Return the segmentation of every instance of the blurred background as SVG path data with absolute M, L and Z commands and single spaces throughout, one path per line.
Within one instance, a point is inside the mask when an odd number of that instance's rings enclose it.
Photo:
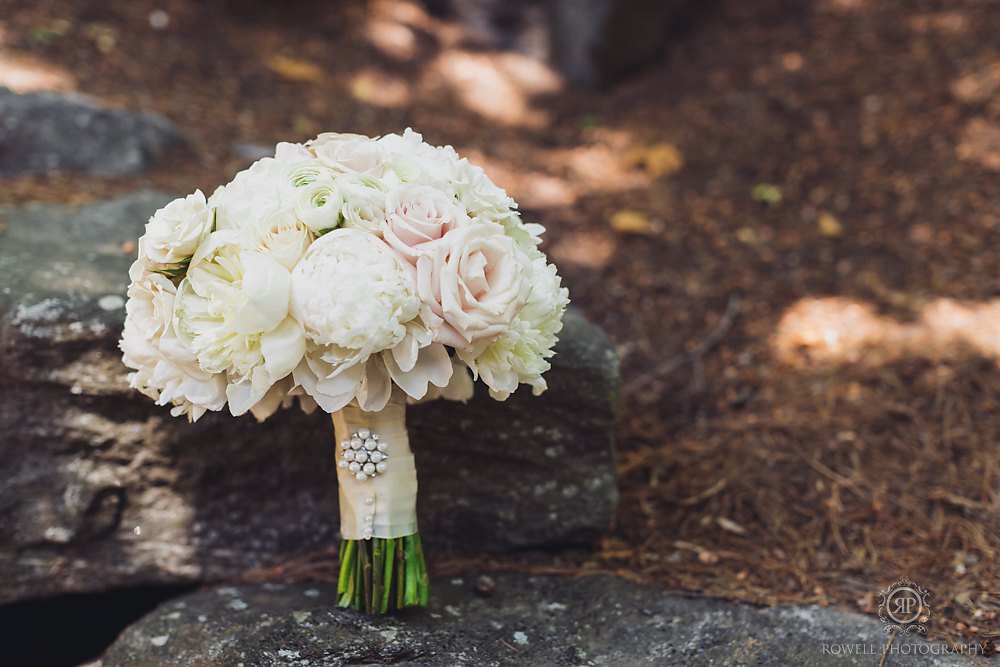
M 43 202 L 81 204 L 150 187 L 177 193 L 213 189 L 283 140 L 301 141 L 327 130 L 379 135 L 414 127 L 432 144 L 452 144 L 518 200 L 525 218 L 548 227 L 545 249 L 560 268 L 575 304 L 610 335 L 621 360 L 622 389 L 617 433 L 620 504 L 615 525 L 591 549 L 497 557 L 501 566 L 618 572 L 660 587 L 765 604 L 803 602 L 875 612 L 878 590 L 906 575 L 935 592 L 935 635 L 992 646 L 1000 606 L 997 517 L 1000 467 L 1000 277 L 997 270 L 1000 209 L 1000 4 L 991 0 L 670 0 L 341 0 L 135 0 L 127 2 L 0 0 L 0 84 L 19 94 L 41 91 L 82 94 L 106 106 L 157 113 L 183 135 L 137 173 L 85 173 L 57 161 L 30 171 L 15 159 L 10 126 L 0 128 L 0 206 Z M 0 628 L 18 619 L 57 618 L 55 608 L 14 607 L 0 611 Z

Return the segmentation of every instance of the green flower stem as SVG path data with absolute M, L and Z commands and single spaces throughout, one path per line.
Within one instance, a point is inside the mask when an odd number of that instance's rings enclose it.
M 371 614 L 383 614 L 402 608 L 427 605 L 429 598 L 429 580 L 419 533 L 399 538 L 375 538 L 367 540 L 343 540 L 341 544 L 338 584 L 338 606 L 346 608 L 351 608 Z

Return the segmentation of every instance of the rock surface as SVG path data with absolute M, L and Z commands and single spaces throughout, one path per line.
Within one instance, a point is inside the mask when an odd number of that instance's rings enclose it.
M 54 171 L 87 171 L 103 175 L 118 175 L 145 170 L 166 148 L 183 142 L 180 133 L 164 118 L 151 114 L 104 108 L 82 97 L 45 92 L 18 94 L 0 86 L 0 175 Z
M 535 665 L 558 666 L 733 666 L 737 665 L 868 666 L 877 664 L 887 638 L 877 618 L 825 608 L 784 606 L 762 609 L 724 601 L 686 598 L 646 589 L 609 575 L 571 580 L 520 575 L 497 576 L 495 595 L 486 599 L 476 596 L 471 578 L 434 582 L 430 608 L 386 618 L 372 618 L 335 608 L 335 586 L 328 584 L 269 584 L 211 589 L 195 593 L 166 604 L 125 630 L 100 661 L 104 667 L 176 664 L 285 665 L 301 667 L 355 665 L 474 666 L 478 667 Z M 970 658 L 943 654 L 943 646 L 912 637 L 897 639 L 885 665 L 927 666 L 975 665 Z
M 128 389 L 116 344 L 123 319 L 123 296 L 133 252 L 122 247 L 137 238 L 147 217 L 170 198 L 160 193 L 142 193 L 73 210 L 52 205 L 0 210 L 7 226 L 0 238 L 0 479 L 0 602 L 54 594 L 153 583 L 178 583 L 221 578 L 301 552 L 334 546 L 339 538 L 332 426 L 327 415 L 286 411 L 259 425 L 251 418 L 212 413 L 192 426 Z M 536 399 L 523 390 L 504 403 L 492 402 L 482 390 L 466 405 L 440 401 L 411 408 L 408 417 L 421 486 L 418 508 L 427 553 L 496 551 L 526 546 L 584 541 L 594 538 L 611 520 L 617 498 L 611 435 L 617 391 L 617 363 L 606 336 L 575 314 L 570 314 L 549 377 L 550 391 Z

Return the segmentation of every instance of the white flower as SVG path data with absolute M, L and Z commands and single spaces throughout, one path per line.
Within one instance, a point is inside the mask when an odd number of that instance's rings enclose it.
M 337 186 L 343 199 L 343 205 L 341 211 L 344 227 L 350 227 L 362 229 L 374 233 L 379 233 L 386 214 L 387 198 L 382 182 L 373 177 L 352 175 L 337 177 Z
M 422 245 L 439 239 L 451 229 L 469 222 L 465 211 L 455 203 L 453 198 L 438 189 L 422 185 L 405 184 L 395 187 L 389 194 L 384 223 L 381 227 L 383 238 L 404 260 L 414 265 Z
M 457 355 L 489 386 L 491 397 L 504 401 L 522 382 L 531 385 L 536 396 L 548 387 L 542 375 L 551 367 L 547 359 L 554 354 L 553 349 L 562 326 L 562 318 L 569 300 L 567 290 L 561 286 L 561 280 L 554 265 L 547 264 L 543 256 L 531 261 L 531 281 L 533 288 L 529 299 L 507 330 L 494 341 L 485 341 L 457 351 Z
M 280 162 L 295 162 L 312 157 L 312 155 L 306 147 L 299 143 L 283 142 L 276 143 L 274 158 Z
M 206 201 L 204 194 L 199 190 L 186 197 L 176 199 L 157 211 L 147 223 L 144 236 L 139 239 L 140 256 L 145 258 L 154 264 L 166 267 L 175 266 L 191 259 L 201 242 L 212 230 L 213 214 Z
M 510 209 L 516 208 L 516 202 L 507 195 L 505 191 L 490 180 L 483 169 L 470 163 L 465 159 L 445 162 L 450 168 L 449 180 L 459 202 L 467 210 L 470 217 L 493 221 L 497 221 L 507 215 Z
M 364 409 L 379 410 L 388 402 L 393 380 L 405 390 L 423 395 L 429 382 L 441 386 L 446 385 L 452 373 L 444 346 L 432 345 L 431 334 L 418 318 L 421 306 L 413 281 L 412 272 L 381 239 L 360 229 L 344 228 L 329 233 L 314 242 L 292 273 L 292 314 L 301 322 L 310 344 L 304 361 L 294 372 L 295 381 L 326 411 L 334 413 L 356 397 Z
M 451 168 L 446 163 L 449 157 L 438 149 L 424 142 L 421 135 L 408 128 L 401 134 L 388 134 L 376 140 L 383 163 L 381 173 L 383 179 L 390 182 L 415 183 L 433 186 L 442 190 L 447 189 L 448 183 L 447 178 Z
M 451 361 L 453 368 L 452 376 L 447 385 L 441 388 L 430 386 L 424 396 L 420 399 L 409 398 L 411 405 L 437 399 L 443 399 L 465 403 L 474 396 L 474 381 L 466 364 L 455 357 Z
M 346 133 L 323 133 L 307 143 L 307 146 L 321 163 L 341 173 L 365 174 L 375 175 L 380 172 L 384 160 L 378 144 L 368 136 Z
M 214 232 L 199 249 L 178 289 L 175 316 L 176 329 L 180 338 L 196 357 L 201 368 L 210 372 L 226 372 L 228 377 L 227 397 L 233 415 L 243 414 L 263 398 L 274 383 L 286 376 L 299 364 L 306 347 L 301 325 L 288 312 L 291 279 L 287 268 L 265 253 L 245 248 L 240 234 L 232 231 Z
M 129 288 L 125 324 L 120 345 L 125 365 L 135 370 L 129 377 L 130 386 L 157 401 L 158 405 L 173 405 L 173 415 L 187 414 L 193 422 L 207 410 L 220 410 L 226 402 L 224 375 L 205 372 L 198 365 L 194 355 L 181 344 L 174 332 L 172 318 L 176 292 L 173 283 L 164 276 L 154 273 L 142 273 L 138 261 L 131 271 L 133 281 Z
M 291 270 L 303 255 L 315 237 L 312 230 L 290 211 L 285 209 L 272 212 L 258 221 L 254 233 L 254 243 L 249 246 L 260 250 L 283 265 L 287 269 Z
M 294 187 L 291 182 L 290 164 L 271 158 L 262 158 L 245 170 L 238 173 L 230 183 L 217 189 L 208 200 L 208 205 L 216 209 L 216 230 L 254 230 L 260 221 L 289 208 L 294 200 Z
M 504 215 L 499 216 L 495 219 L 503 228 L 508 237 L 515 241 L 520 251 L 532 259 L 545 256 L 538 248 L 541 242 L 541 236 L 545 231 L 544 226 L 536 223 L 524 223 L 517 211 L 511 210 Z
M 503 334 L 528 298 L 532 286 L 526 275 L 526 258 L 519 252 L 513 240 L 506 236 L 502 227 L 493 222 L 454 228 L 442 237 L 417 258 L 416 268 L 418 292 L 428 310 L 425 314 L 435 332 L 437 341 L 458 348 Z
M 340 225 L 343 219 L 344 198 L 332 176 L 327 173 L 323 173 L 308 183 L 304 183 L 295 189 L 294 211 L 297 218 L 316 234 L 320 234 L 335 228 Z

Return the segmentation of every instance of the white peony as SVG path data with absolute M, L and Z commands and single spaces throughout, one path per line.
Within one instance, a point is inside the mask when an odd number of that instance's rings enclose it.
M 253 230 L 261 220 L 280 213 L 290 207 L 294 197 L 294 189 L 289 174 L 289 164 L 272 158 L 262 158 L 247 169 L 239 172 L 229 184 L 218 187 L 207 203 L 216 210 L 216 230 Z
M 142 272 L 137 261 L 130 272 L 134 280 L 129 287 L 124 330 L 120 344 L 124 364 L 136 371 L 129 374 L 129 385 L 155 400 L 160 405 L 173 405 L 172 413 L 176 416 L 186 414 L 194 422 L 207 410 L 220 410 L 226 402 L 224 375 L 208 373 L 200 368 L 193 354 L 184 347 L 176 337 L 172 321 L 176 290 L 172 282 L 162 275 Z
M 456 204 L 453 198 L 436 188 L 413 184 L 403 184 L 393 189 L 388 195 L 385 216 L 381 230 L 384 239 L 399 255 L 404 261 L 415 264 L 421 247 L 442 237 L 453 228 L 467 224 L 469 220 L 464 210 Z
M 235 415 L 243 414 L 262 399 L 274 384 L 289 374 L 299 363 L 305 351 L 305 342 L 301 325 L 288 314 L 291 278 L 286 267 L 265 253 L 246 248 L 241 235 L 232 231 L 213 232 L 195 255 L 185 278 L 178 287 L 174 312 L 177 334 L 196 357 L 201 368 L 209 372 L 226 372 L 228 377 L 227 395 L 231 412 Z
M 409 128 L 402 134 L 387 134 L 376 140 L 383 163 L 381 173 L 383 180 L 391 185 L 397 183 L 414 183 L 432 186 L 450 196 L 452 195 L 447 178 L 450 168 L 447 163 L 451 157 L 435 147 L 424 142 L 421 135 Z
M 153 264 L 166 268 L 175 267 L 189 260 L 194 254 L 202 240 L 212 231 L 213 213 L 206 201 L 204 194 L 199 190 L 186 197 L 176 199 L 154 213 L 146 225 L 145 233 L 139 240 L 140 257 L 144 257 Z
M 296 382 L 326 411 L 334 412 L 356 398 L 365 410 L 380 410 L 388 400 L 393 380 L 408 393 L 425 394 L 428 382 L 442 387 L 450 380 L 451 368 L 447 353 L 443 346 L 433 344 L 430 332 L 419 319 L 421 305 L 413 281 L 412 272 L 381 239 L 360 229 L 346 228 L 330 232 L 314 242 L 292 273 L 292 314 L 301 322 L 310 344 L 306 357 L 293 374 Z
M 504 401 L 522 382 L 531 385 L 536 396 L 548 387 L 542 375 L 551 367 L 547 359 L 554 354 L 553 348 L 558 339 L 557 335 L 562 328 L 562 318 L 569 301 L 567 288 L 562 287 L 555 265 L 547 264 L 544 256 L 531 261 L 530 277 L 533 288 L 528 301 L 511 324 L 496 340 L 482 342 L 457 351 L 458 357 L 469 366 L 473 373 L 489 386 L 491 397 Z
M 507 215 L 510 210 L 516 208 L 516 202 L 488 177 L 483 169 L 470 163 L 465 158 L 446 162 L 450 169 L 448 179 L 457 199 L 472 218 L 481 218 L 488 221 L 498 221 Z
M 427 250 L 417 258 L 416 268 L 418 292 L 426 307 L 425 316 L 435 331 L 436 340 L 459 349 L 479 341 L 496 337 L 504 332 L 527 300 L 532 286 L 526 274 L 526 259 L 500 225 L 485 223 L 452 229 L 433 244 L 426 244 Z

